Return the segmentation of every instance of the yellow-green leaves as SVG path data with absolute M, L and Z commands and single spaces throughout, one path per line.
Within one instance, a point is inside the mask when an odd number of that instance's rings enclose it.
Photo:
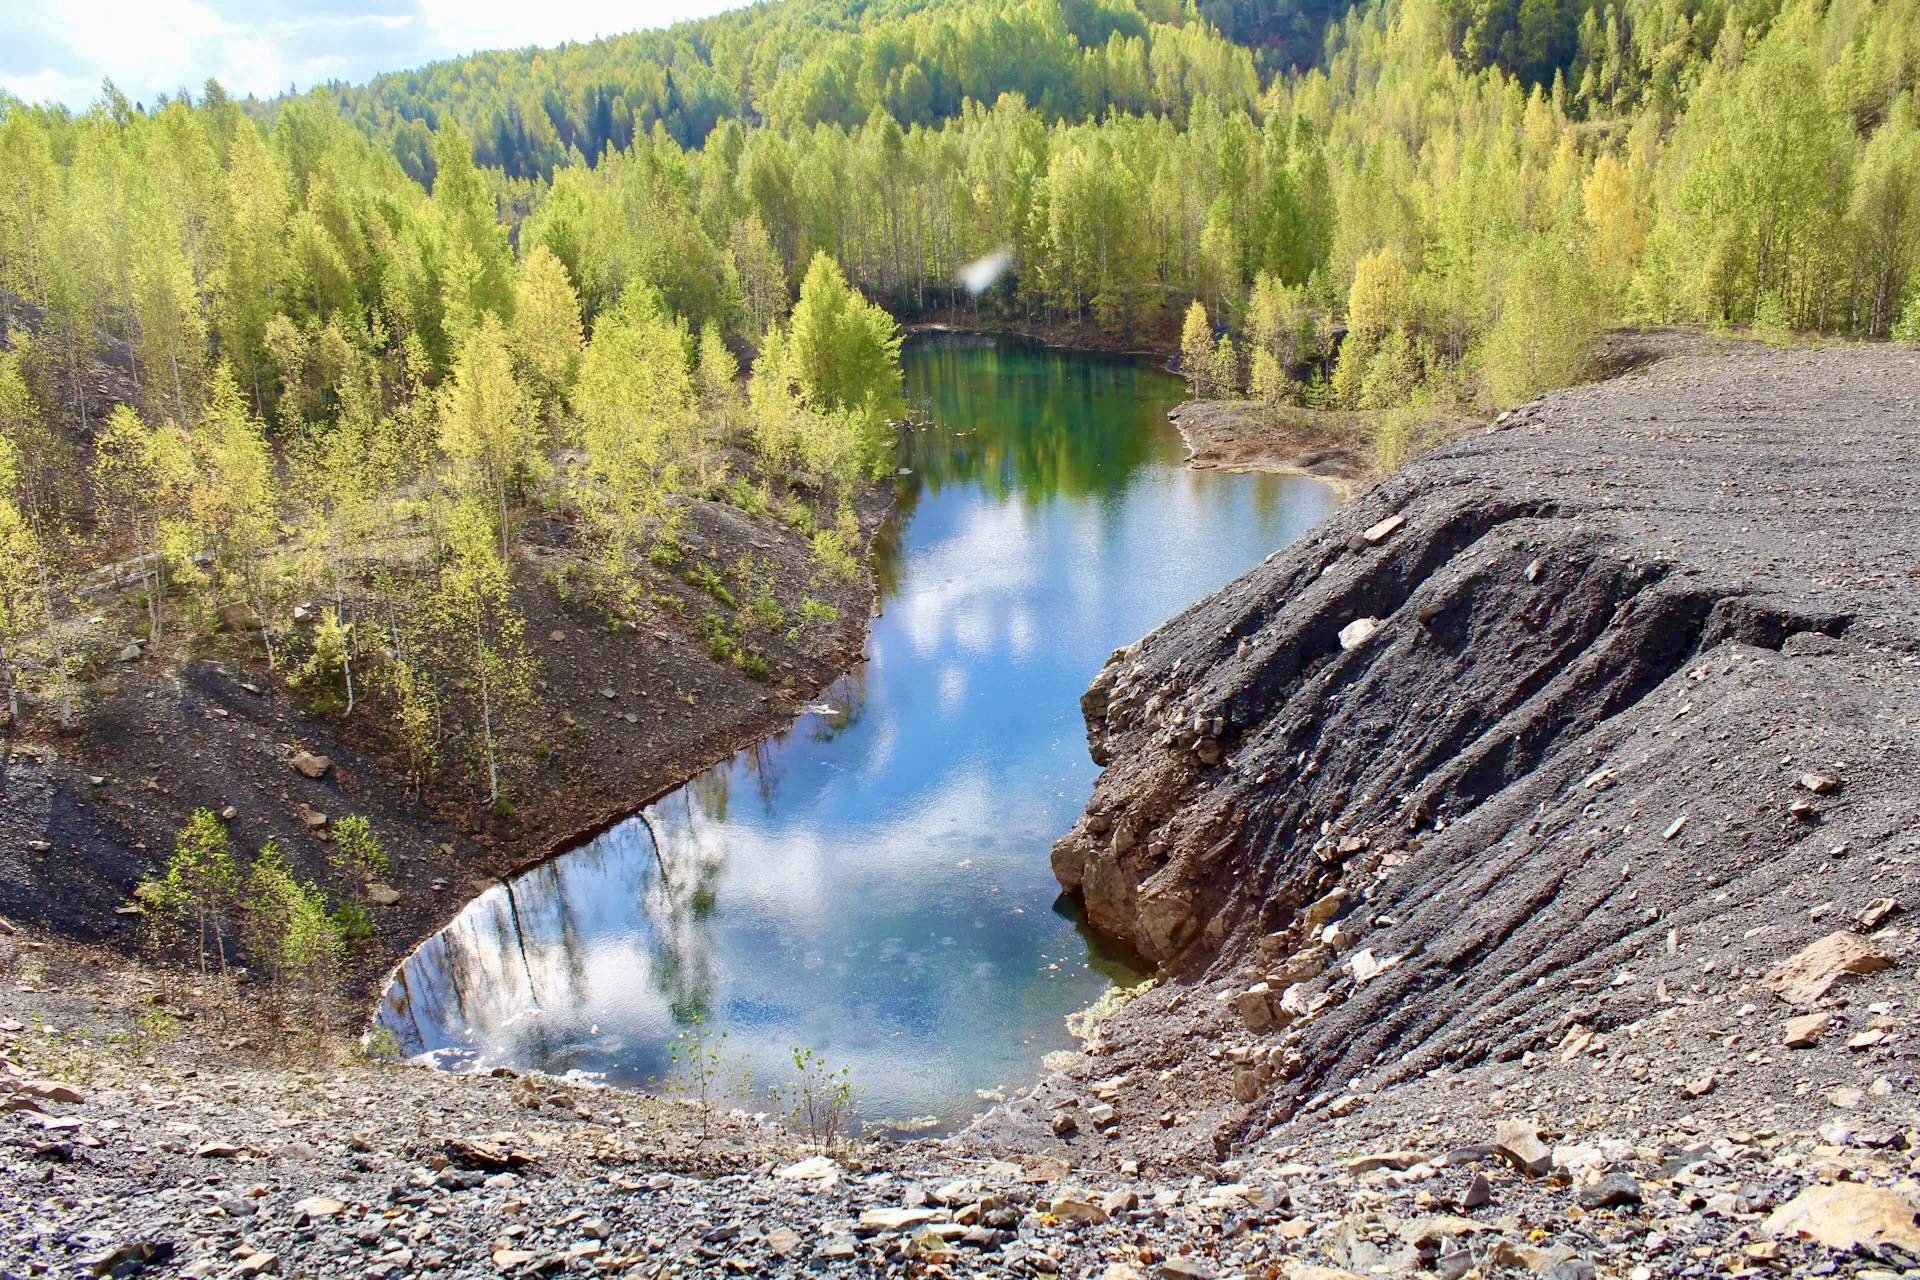
M 631 578 L 630 553 L 644 544 L 654 524 L 666 516 L 665 500 L 697 448 L 694 388 L 687 361 L 687 336 L 683 325 L 665 313 L 654 295 L 638 289 L 629 291 L 614 310 L 601 317 L 586 355 L 576 396 L 585 464 L 576 494 L 614 582 Z
M 460 346 L 453 374 L 440 396 L 440 447 L 454 464 L 461 484 L 484 495 L 493 506 L 499 547 L 503 558 L 509 545 L 508 494 L 544 472 L 543 431 L 514 374 L 513 363 L 502 326 L 492 314 L 487 314 Z
M 1181 338 L 1181 369 L 1192 384 L 1196 398 L 1209 398 L 1212 393 L 1213 354 L 1214 346 L 1212 328 L 1205 305 L 1196 298 L 1190 305 L 1184 317 Z
M 791 376 L 808 405 L 821 411 L 851 411 L 863 417 L 869 429 L 877 455 L 884 429 L 902 412 L 904 394 L 899 359 L 902 336 L 892 317 L 854 290 L 838 265 L 826 253 L 815 254 L 792 313 L 786 344 Z
M 531 399 L 550 420 L 565 411 L 578 377 L 584 346 L 579 301 L 562 262 L 544 244 L 535 244 L 521 264 L 515 287 L 515 307 L 509 342 Z

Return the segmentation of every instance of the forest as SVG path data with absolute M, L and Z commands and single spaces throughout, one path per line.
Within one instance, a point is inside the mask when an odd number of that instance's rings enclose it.
M 415 774 L 503 804 L 516 720 L 537 680 L 512 600 L 518 534 L 529 513 L 557 513 L 580 529 L 608 615 L 633 620 L 647 609 L 649 575 L 671 568 L 680 500 L 692 495 L 775 513 L 811 537 L 822 574 L 852 572 L 852 493 L 884 472 L 902 402 L 897 321 L 964 313 L 983 322 L 1086 327 L 1123 341 L 1177 343 L 1197 392 L 1286 406 L 1427 412 L 1508 405 L 1579 377 L 1594 333 L 1609 325 L 1677 322 L 1877 339 L 1920 334 L 1920 0 L 1474 0 L 1388 0 L 1344 12 L 1265 0 L 875 0 L 785 0 L 674 28 L 555 50 L 489 54 L 269 102 L 239 101 L 217 86 L 137 105 L 107 85 L 91 110 L 0 102 L 0 677 L 8 704 L 74 714 L 81 663 L 63 637 L 83 577 L 109 563 L 139 576 L 150 645 L 223 627 L 249 633 L 284 679 L 382 720 Z M 311 639 L 294 646 L 280 619 L 313 598 L 328 602 Z M 132 385 L 111 393 L 101 371 L 116 360 Z M 753 660 L 721 633 L 716 658 Z

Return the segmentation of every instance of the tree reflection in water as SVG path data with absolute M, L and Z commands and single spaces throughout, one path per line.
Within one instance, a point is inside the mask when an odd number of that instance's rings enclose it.
M 489 891 L 406 963 L 380 1012 L 407 1050 L 457 1061 L 586 1070 L 635 1085 L 666 1073 L 672 1035 L 693 1021 L 728 1032 L 729 1065 L 770 1084 L 785 1078 L 794 1044 L 851 1069 L 863 1118 L 905 1125 L 917 1116 L 956 1125 L 979 1106 L 978 1091 L 1018 1086 L 1067 1038 L 1062 1018 L 1130 975 L 1122 959 L 1101 955 L 1056 904 L 1047 850 L 1084 802 L 1091 781 L 1077 697 L 1106 654 L 1297 535 L 1332 506 L 1322 486 L 1292 478 L 1188 472 L 1163 412 L 1181 392 L 1174 380 L 1142 363 L 1053 352 L 1006 342 L 941 338 L 909 344 L 908 381 L 942 426 L 911 432 L 901 447 L 900 514 L 873 557 L 885 601 L 861 663 L 786 733 L 744 751 L 578 850 Z

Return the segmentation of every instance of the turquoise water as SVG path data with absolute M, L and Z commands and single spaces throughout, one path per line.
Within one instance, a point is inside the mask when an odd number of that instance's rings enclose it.
M 1148 364 L 960 335 L 921 335 L 904 352 L 910 394 L 934 419 L 902 441 L 899 515 L 874 564 L 883 595 L 865 659 L 787 731 L 728 760 L 581 848 L 486 892 L 404 964 L 378 1015 L 409 1051 L 446 1063 L 579 1070 L 640 1087 L 674 1076 L 673 1037 L 695 1026 L 719 1046 L 724 1078 L 744 1100 L 763 1105 L 792 1078 L 795 1045 L 849 1070 L 861 1121 L 894 1129 L 950 1127 L 1035 1074 L 1046 1051 L 1070 1046 L 1063 1018 L 1131 974 L 1088 942 L 1058 901 L 1048 851 L 1084 805 L 1094 777 L 1077 700 L 1109 652 L 1247 570 L 1332 510 L 1332 492 L 1305 478 L 1189 471 L 1165 412 L 1184 395 L 1180 382 Z

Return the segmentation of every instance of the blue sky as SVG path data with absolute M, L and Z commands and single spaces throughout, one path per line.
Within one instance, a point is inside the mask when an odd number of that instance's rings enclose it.
M 657 26 L 738 6 L 744 0 L 0 0 L 0 88 L 31 102 L 58 101 L 79 109 L 94 100 L 103 77 L 111 77 L 126 95 L 141 102 L 186 86 L 196 94 L 207 77 L 217 78 L 231 93 L 265 95 L 334 79 L 355 80 L 481 49 L 553 44 Z

